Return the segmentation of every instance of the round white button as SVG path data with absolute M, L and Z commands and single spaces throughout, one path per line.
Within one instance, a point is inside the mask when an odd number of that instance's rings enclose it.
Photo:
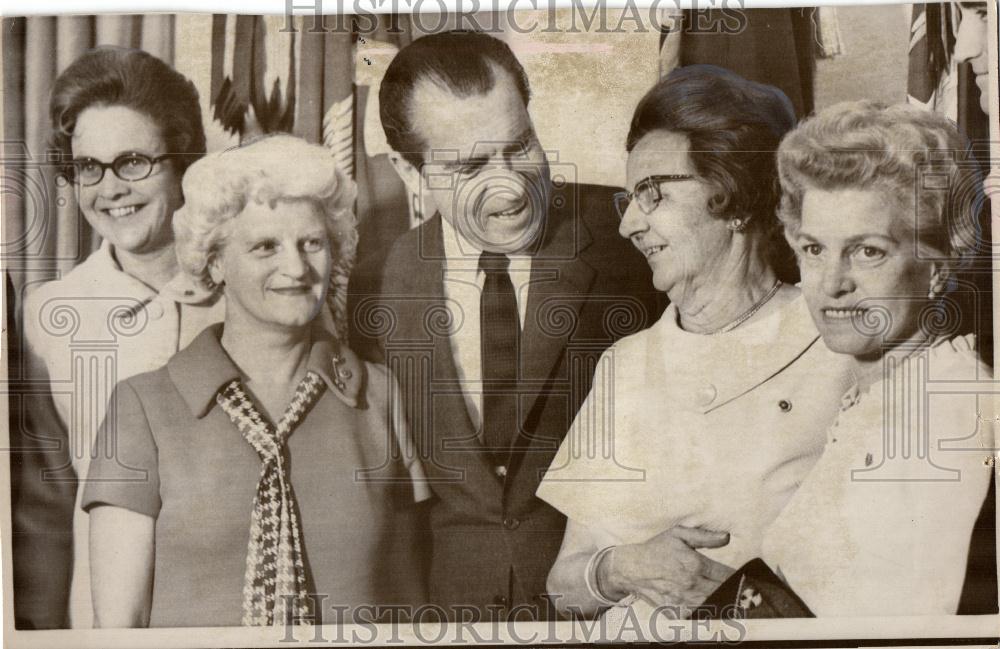
M 696 393 L 696 399 L 698 404 L 702 406 L 708 406 L 717 398 L 717 391 L 714 385 L 708 384 L 699 389 Z

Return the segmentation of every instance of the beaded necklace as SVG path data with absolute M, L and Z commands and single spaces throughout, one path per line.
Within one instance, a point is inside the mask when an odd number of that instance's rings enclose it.
M 778 278 L 775 283 L 769 291 L 746 311 L 729 323 L 718 329 L 707 333 L 707 335 L 716 335 L 729 332 L 741 325 L 756 313 L 771 299 L 772 299 L 782 285 L 782 281 Z

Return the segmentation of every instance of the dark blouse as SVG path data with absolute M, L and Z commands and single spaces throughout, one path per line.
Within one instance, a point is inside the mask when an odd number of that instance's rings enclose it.
M 208 328 L 160 369 L 119 383 L 99 435 L 82 502 L 84 510 L 103 504 L 126 508 L 155 518 L 155 569 L 150 627 L 240 625 L 243 582 L 252 506 L 261 467 L 258 456 L 214 400 L 218 389 L 241 374 L 219 343 L 223 325 Z M 313 345 L 307 365 L 327 382 L 327 388 L 287 441 L 288 465 L 302 524 L 310 591 L 320 599 L 320 622 L 351 621 L 355 607 L 385 604 L 421 604 L 424 600 L 424 577 L 418 557 L 417 519 L 413 487 L 392 426 L 387 397 L 392 379 L 383 367 L 362 363 L 347 350 L 342 351 L 350 375 L 342 392 L 336 385 L 332 341 L 321 340 Z M 351 607 L 345 614 L 332 613 L 338 607 Z

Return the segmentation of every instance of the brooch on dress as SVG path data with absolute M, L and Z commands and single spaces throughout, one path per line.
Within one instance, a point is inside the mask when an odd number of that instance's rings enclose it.
M 341 392 L 346 393 L 346 381 L 352 377 L 352 373 L 350 369 L 344 366 L 347 360 L 338 354 L 334 354 L 332 360 L 334 367 L 334 376 L 332 377 L 334 384 Z

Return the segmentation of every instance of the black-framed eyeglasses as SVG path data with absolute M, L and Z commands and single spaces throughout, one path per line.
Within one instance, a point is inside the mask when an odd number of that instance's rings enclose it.
M 118 179 L 130 182 L 142 180 L 150 176 L 156 164 L 165 159 L 169 158 L 172 154 L 165 154 L 154 157 L 135 152 L 129 152 L 118 156 L 111 163 L 105 163 L 90 157 L 72 159 L 66 168 L 72 181 L 84 186 L 92 186 L 101 182 L 107 169 L 111 169 Z
M 619 217 L 624 218 L 626 212 L 632 201 L 636 201 L 641 211 L 645 214 L 649 214 L 655 209 L 662 199 L 661 185 L 666 182 L 671 182 L 696 179 L 695 175 L 681 174 L 667 174 L 663 175 L 653 175 L 646 178 L 637 183 L 633 192 L 619 192 L 614 195 L 615 208 Z

